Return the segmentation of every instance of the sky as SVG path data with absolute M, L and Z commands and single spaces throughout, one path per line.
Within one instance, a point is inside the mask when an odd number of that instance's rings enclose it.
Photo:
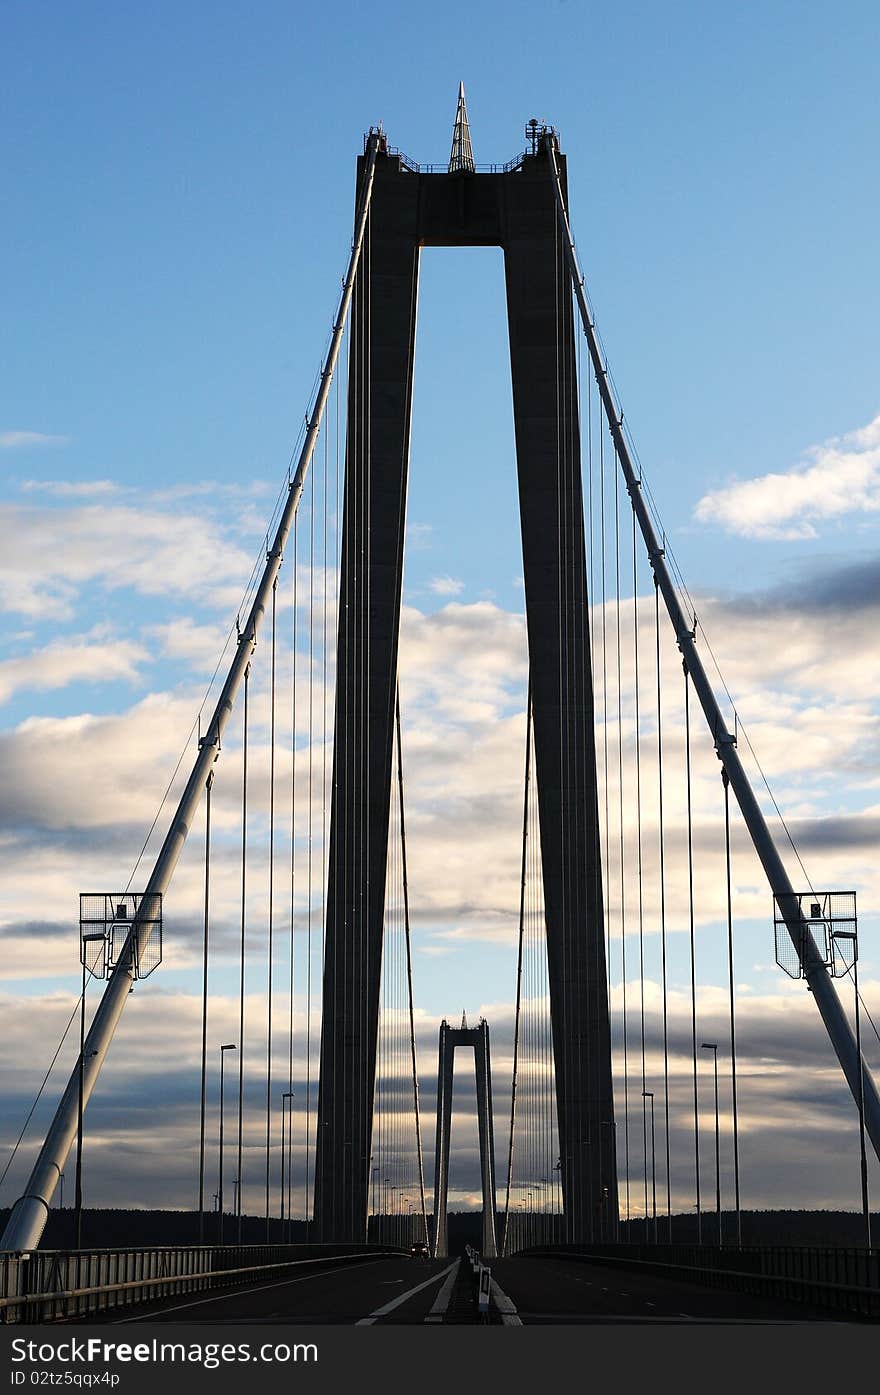
M 476 161 L 505 161 L 522 150 L 529 116 L 554 124 L 568 159 L 571 220 L 593 305 L 639 455 L 707 637 L 814 885 L 857 890 L 864 999 L 880 1022 L 878 723 L 880 412 L 876 258 L 877 8 L 869 3 L 598 5 L 561 0 L 538 11 L 521 3 L 326 8 L 274 3 L 131 7 L 7 3 L 0 25 L 4 218 L 0 219 L 0 700 L 3 981 L 2 1140 L 12 1146 L 77 997 L 77 893 L 127 883 L 233 621 L 310 402 L 350 244 L 355 165 L 367 128 L 382 121 L 390 142 L 421 163 L 446 161 L 459 79 L 465 82 Z M 429 249 L 422 256 L 401 659 L 418 1032 L 430 1145 L 437 1023 L 464 1010 L 491 1021 L 496 1082 L 509 1081 L 527 668 L 501 254 L 492 249 Z M 808 995 L 774 965 L 771 899 L 739 823 L 733 827 L 744 1204 L 859 1205 L 855 1114 Z M 199 850 L 189 847 L 167 906 L 165 964 L 133 997 L 90 1114 L 91 1195 L 121 1202 L 192 1204 L 198 1010 Z M 680 670 L 668 635 L 662 655 L 669 812 L 675 1202 L 688 1208 L 688 1018 Z M 695 755 L 700 1031 L 727 1042 L 720 782 L 706 741 Z M 236 729 L 217 789 L 215 1040 L 235 1029 Z M 253 921 L 265 918 L 268 711 L 265 673 L 256 666 Z M 71 1058 L 69 1039 L 0 1196 L 11 1201 Z M 658 938 L 653 912 L 646 941 L 648 1072 L 658 1079 Z M 474 1135 L 465 1082 L 454 1194 L 475 1201 Z M 658 900 L 654 784 L 645 790 L 646 906 Z M 639 576 L 639 644 L 651 656 L 653 591 L 644 565 Z M 634 788 L 634 725 L 626 688 L 623 788 Z M 618 1062 L 623 967 L 619 935 L 611 946 Z M 632 652 L 632 586 L 626 582 L 621 643 Z M 258 1042 L 262 1009 L 258 976 L 248 1014 Z M 725 1093 L 725 1185 L 729 1193 L 729 1093 Z M 634 832 L 631 795 L 624 798 L 628 856 Z M 327 567 L 329 632 L 334 622 L 334 572 Z M 880 1044 L 868 1027 L 868 1059 L 880 1066 Z M 308 733 L 298 726 L 298 780 Z M 496 1084 L 500 1137 L 506 1085 Z M 594 589 L 593 635 L 603 627 Z

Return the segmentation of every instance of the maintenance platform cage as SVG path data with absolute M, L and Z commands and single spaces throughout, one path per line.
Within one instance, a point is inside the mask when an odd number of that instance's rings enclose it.
M 158 967 L 162 958 L 162 893 L 80 893 L 80 961 L 86 971 L 95 978 L 108 979 L 118 962 L 128 938 L 132 934 L 132 969 L 134 979 L 144 979 Z
M 817 891 L 777 894 L 774 898 L 774 921 L 776 962 L 794 980 L 804 977 L 803 961 L 808 957 L 806 951 L 811 937 L 825 966 L 836 979 L 850 972 L 857 958 L 857 932 L 856 893 L 852 891 Z M 790 932 L 794 926 L 795 940 Z

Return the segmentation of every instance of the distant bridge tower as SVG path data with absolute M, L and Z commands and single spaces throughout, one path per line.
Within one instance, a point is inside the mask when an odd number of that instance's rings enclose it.
M 435 1164 L 433 1253 L 437 1257 L 447 1256 L 448 1250 L 447 1206 L 454 1064 L 455 1049 L 460 1046 L 473 1047 L 475 1060 L 476 1102 L 480 1157 L 483 1209 L 482 1255 L 486 1257 L 496 1257 L 496 1200 L 491 1072 L 488 1023 L 482 1018 L 476 1028 L 469 1029 L 464 1014 L 461 1027 L 453 1030 L 444 1018 L 440 1026 Z
M 615 1239 L 617 1191 L 589 635 L 575 343 L 570 273 L 560 232 L 551 152 L 559 151 L 554 131 L 530 122 L 530 151 L 509 165 L 483 172 L 475 168 L 462 90 L 448 171 L 424 171 L 382 143 L 376 164 L 370 216 L 352 304 L 333 777 L 314 1204 L 317 1234 L 325 1241 L 363 1241 L 366 1229 L 383 926 L 420 248 L 427 245 L 500 246 L 504 254 L 524 572 L 564 1218 L 564 1240 Z M 366 164 L 359 159 L 357 187 L 362 188 Z M 565 190 L 565 157 L 556 153 Z

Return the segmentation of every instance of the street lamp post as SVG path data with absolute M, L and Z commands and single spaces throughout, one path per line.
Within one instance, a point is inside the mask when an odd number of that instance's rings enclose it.
M 224 1152 L 224 1074 L 225 1052 L 238 1050 L 236 1044 L 229 1043 L 220 1045 L 220 1102 L 219 1125 L 219 1168 L 218 1191 L 218 1244 L 222 1244 L 223 1236 L 223 1174 Z
M 723 1246 L 720 1180 L 720 1131 L 719 1108 L 717 1043 L 703 1042 L 701 1045 L 702 1049 L 713 1051 L 714 1077 L 715 1138 L 716 1213 L 717 1211 L 718 1241 L 719 1248 Z
M 655 1125 L 654 1102 L 654 1092 L 646 1090 L 642 1092 L 644 1098 L 650 1100 L 651 1133 L 651 1178 L 652 1212 L 654 1244 L 657 1243 L 656 1179 L 655 1150 Z M 648 1234 L 648 1217 L 646 1208 L 646 1239 Z

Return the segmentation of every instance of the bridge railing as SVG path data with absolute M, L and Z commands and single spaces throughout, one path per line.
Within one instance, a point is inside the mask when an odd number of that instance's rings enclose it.
M 750 1246 L 737 1249 L 690 1245 L 638 1244 L 583 1246 L 573 1244 L 531 1248 L 520 1252 L 520 1256 L 555 1256 L 628 1267 L 710 1286 L 732 1287 L 744 1292 L 828 1308 L 864 1318 L 880 1319 L 880 1249 L 807 1246 Z
M 388 146 L 385 151 L 390 157 L 398 159 L 403 167 L 411 172 L 419 174 L 445 174 L 449 172 L 448 163 L 419 163 L 407 155 L 397 147 Z M 495 174 L 512 172 L 522 166 L 525 155 L 520 154 L 503 163 L 482 163 L 474 165 L 473 173 L 490 173 Z
M 282 1277 L 291 1268 L 370 1258 L 382 1253 L 401 1253 L 394 1246 L 251 1245 L 247 1246 L 175 1246 L 67 1251 L 38 1251 L 0 1254 L 0 1323 L 41 1323 L 74 1319 L 110 1309 L 126 1308 L 157 1299 L 252 1282 L 268 1276 Z

